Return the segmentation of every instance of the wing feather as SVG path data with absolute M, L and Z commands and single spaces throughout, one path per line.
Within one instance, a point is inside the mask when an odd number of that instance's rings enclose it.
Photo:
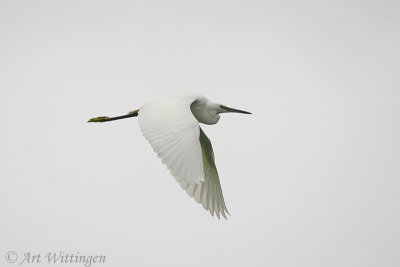
M 214 213 L 219 219 L 221 214 L 225 219 L 229 213 L 226 207 L 223 196 L 218 174 L 215 163 L 211 142 L 200 127 L 190 108 L 191 104 L 197 99 L 193 96 L 189 96 L 185 98 L 180 97 L 167 100 L 155 101 L 145 104 L 139 109 L 138 119 L 140 128 L 144 136 L 149 142 L 158 156 L 167 167 L 180 185 L 182 189 L 186 191 L 188 195 L 192 197 L 214 216 Z
M 229 214 L 225 204 L 218 174 L 215 163 L 214 155 L 211 143 L 210 141 L 201 128 L 199 126 L 200 132 L 199 140 L 202 149 L 202 153 L 204 173 L 205 180 L 198 185 L 191 184 L 188 188 L 186 183 L 184 183 L 182 188 L 186 188 L 187 194 L 195 199 L 199 203 L 203 206 L 203 208 L 209 211 L 212 216 L 216 215 L 219 219 L 221 214 L 226 220 L 226 214 Z
M 138 121 L 142 132 L 164 164 L 165 164 L 177 181 L 185 181 L 198 184 L 204 180 L 204 175 L 202 161 L 202 154 L 199 142 L 199 123 L 193 115 L 189 106 L 197 99 L 190 97 L 185 98 L 173 98 L 168 100 L 156 101 L 145 104 L 139 109 Z

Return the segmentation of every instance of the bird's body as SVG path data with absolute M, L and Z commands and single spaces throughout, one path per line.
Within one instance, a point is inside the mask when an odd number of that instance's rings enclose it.
M 220 215 L 226 218 L 227 209 L 224 200 L 214 159 L 214 155 L 210 140 L 208 138 L 200 127 L 199 123 L 210 124 L 216 124 L 220 118 L 219 113 L 232 112 L 250 114 L 249 112 L 233 109 L 210 101 L 201 95 L 191 94 L 186 95 L 153 101 L 144 104 L 137 110 L 131 112 L 127 115 L 112 118 L 106 117 L 99 117 L 89 120 L 89 122 L 102 122 L 137 116 L 140 128 L 144 136 L 149 142 L 158 156 L 167 167 L 184 190 L 207 210 L 213 215 L 216 214 L 219 219 Z

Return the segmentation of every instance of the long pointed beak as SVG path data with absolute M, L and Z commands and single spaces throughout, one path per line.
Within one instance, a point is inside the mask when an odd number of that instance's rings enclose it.
M 245 111 L 237 109 L 231 108 L 226 106 L 222 106 L 220 107 L 224 110 L 223 112 L 241 113 L 244 114 L 252 114 L 252 113 Z

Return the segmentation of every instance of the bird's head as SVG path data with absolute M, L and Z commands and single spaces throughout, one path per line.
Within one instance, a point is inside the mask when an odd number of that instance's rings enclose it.
M 245 111 L 228 107 L 224 105 L 217 103 L 212 102 L 204 98 L 202 98 L 192 103 L 191 108 L 193 114 L 199 122 L 206 124 L 215 124 L 219 121 L 220 117 L 219 113 L 233 113 L 252 114 L 249 112 Z

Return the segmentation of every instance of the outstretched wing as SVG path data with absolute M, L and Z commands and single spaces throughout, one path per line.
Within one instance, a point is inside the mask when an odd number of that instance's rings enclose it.
M 205 179 L 200 185 L 188 183 L 184 181 L 180 182 L 182 188 L 187 191 L 188 195 L 192 197 L 199 203 L 214 216 L 214 212 L 219 219 L 221 214 L 226 220 L 226 214 L 229 214 L 225 204 L 218 174 L 215 163 L 214 155 L 211 143 L 210 141 L 201 128 L 199 127 L 200 131 L 200 135 L 199 139 L 202 151 L 203 167 Z
M 207 210 L 213 215 L 226 217 L 227 210 L 224 201 L 217 171 L 214 160 L 213 150 L 210 141 L 201 129 L 197 120 L 193 115 L 190 106 L 197 99 L 193 96 L 187 96 L 166 100 L 150 102 L 140 107 L 138 119 L 141 130 L 143 134 L 158 155 L 184 190 Z
M 193 115 L 189 106 L 197 99 L 189 97 L 174 98 L 147 103 L 140 107 L 138 117 L 139 125 L 144 136 L 149 142 L 162 161 L 167 167 L 178 182 L 184 181 L 197 184 L 204 180 L 202 153 L 199 141 L 199 123 Z

